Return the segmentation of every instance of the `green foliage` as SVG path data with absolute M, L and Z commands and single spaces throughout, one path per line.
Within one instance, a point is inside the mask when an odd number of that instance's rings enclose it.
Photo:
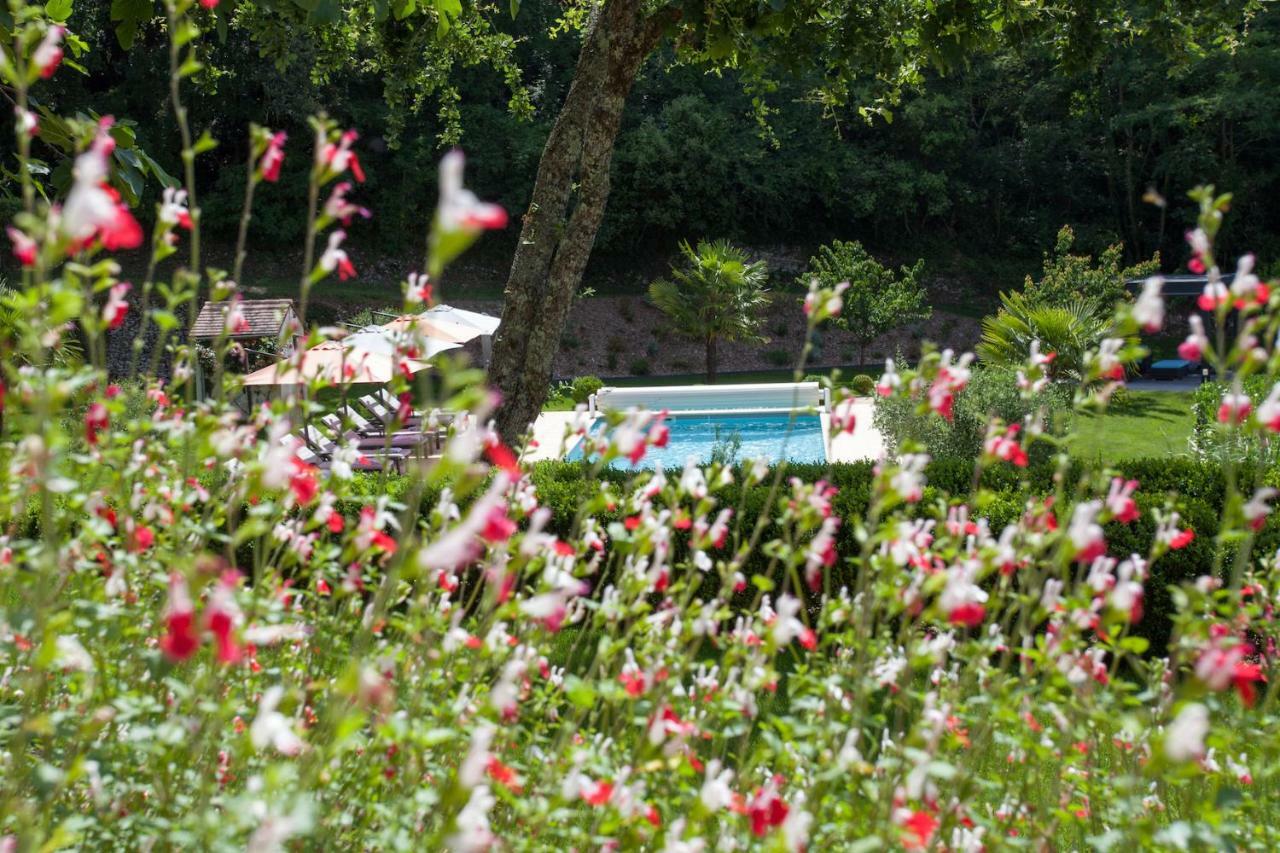
M 685 265 L 672 267 L 672 280 L 659 279 L 649 286 L 649 295 L 654 304 L 666 314 L 675 332 L 705 342 L 708 381 L 715 381 L 717 363 L 716 348 L 720 341 L 760 341 L 764 310 L 769 303 L 766 287 L 768 276 L 767 265 L 762 261 L 751 262 L 746 252 L 723 240 L 710 242 L 700 241 L 695 249 L 684 241 L 680 246 Z
M 0 353 L 4 353 L 4 358 L 12 358 L 18 363 L 29 364 L 28 348 L 20 346 L 17 339 L 24 327 L 22 320 L 25 312 L 39 310 L 36 294 L 20 294 L 9 286 L 6 279 L 0 276 Z M 62 367 L 78 365 L 83 360 L 83 348 L 76 328 L 68 327 L 61 330 L 54 342 L 44 341 L 45 353 L 51 365 Z M 0 410 L 4 401 L 0 400 Z
M 572 381 L 570 395 L 575 403 L 586 403 L 591 395 L 599 391 L 605 385 L 599 377 L 589 375 L 577 377 Z
M 981 451 L 988 425 L 994 417 L 1009 423 L 1022 423 L 1025 417 L 1036 414 L 1043 409 L 1050 412 L 1071 407 L 1071 393 L 1054 383 L 1030 399 L 1024 399 L 1017 387 L 1015 369 L 1001 366 L 979 366 L 974 368 L 968 386 L 957 395 L 951 423 L 931 411 L 921 410 L 916 401 L 897 395 L 875 399 L 874 423 L 890 447 L 896 449 L 909 440 L 923 444 L 936 456 L 973 460 Z M 1037 452 L 1044 455 L 1048 450 L 1041 448 Z
M 919 261 L 912 267 L 902 266 L 897 274 L 877 261 L 856 241 L 837 241 L 821 247 L 797 283 L 806 289 L 815 278 L 823 287 L 833 287 L 842 282 L 848 282 L 849 288 L 844 294 L 845 308 L 837 322 L 854 334 L 859 347 L 859 365 L 865 364 L 865 347 L 880 335 L 909 323 L 926 319 L 932 314 L 920 279 L 925 262 Z
M 1051 378 L 1064 381 L 1079 381 L 1084 373 L 1086 352 L 1096 348 L 1109 329 L 1110 324 L 1106 314 L 1099 312 L 1095 304 L 1085 300 L 1056 304 L 1034 302 L 1021 292 L 1001 293 L 1001 306 L 998 313 L 983 319 L 982 338 L 975 351 L 981 360 L 998 365 L 1015 366 L 1027 363 L 1033 343 L 1037 342 L 1041 355 L 1054 354 L 1053 360 L 1045 366 Z
M 1123 284 L 1128 280 L 1147 277 L 1160 270 L 1159 255 L 1132 266 L 1122 267 L 1123 246 L 1117 243 L 1109 246 L 1100 254 L 1096 262 L 1089 255 L 1072 255 L 1071 250 L 1075 242 L 1075 235 L 1070 226 L 1063 226 L 1058 233 L 1053 253 L 1045 253 L 1042 273 L 1038 281 L 1027 275 L 1023 293 L 1030 302 L 1058 307 L 1067 307 L 1083 303 L 1096 311 L 1107 310 L 1130 295 Z
M 857 374 L 851 380 L 849 385 L 850 389 L 856 396 L 865 397 L 875 394 L 875 379 L 867 374 Z
M 1225 394 L 1236 393 L 1235 386 L 1216 381 L 1201 384 L 1193 394 L 1192 407 L 1194 422 L 1191 440 L 1192 451 L 1202 460 L 1223 463 L 1235 460 L 1260 465 L 1275 465 L 1280 462 L 1280 444 L 1269 437 L 1246 433 L 1231 425 L 1218 423 L 1217 414 Z M 1264 376 L 1252 376 L 1240 383 L 1239 391 L 1249 396 L 1255 410 L 1271 391 L 1272 385 Z

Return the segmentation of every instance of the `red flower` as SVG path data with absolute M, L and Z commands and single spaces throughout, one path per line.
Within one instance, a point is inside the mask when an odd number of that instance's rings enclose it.
M 329 530 L 333 533 L 341 533 L 344 528 L 344 520 L 342 515 L 335 511 L 330 513 L 326 523 Z
M 612 797 L 614 787 L 611 781 L 603 780 L 598 782 L 590 782 L 582 787 L 581 796 L 584 801 L 593 806 L 600 806 L 606 804 Z
M 643 673 L 638 671 L 620 673 L 619 680 L 623 685 L 628 695 L 634 698 L 643 694 L 646 688 L 646 679 Z
M 757 836 L 765 836 L 771 828 L 781 825 L 785 820 L 789 812 L 789 807 L 778 794 L 775 783 L 771 781 L 766 787 L 756 792 L 747 807 L 747 813 L 751 821 L 752 832 Z
M 154 542 L 154 533 L 150 528 L 144 525 L 138 525 L 132 532 L 130 536 L 129 550 L 135 553 L 140 553 L 150 548 Z
M 12 251 L 14 256 L 25 267 L 34 266 L 37 256 L 37 244 L 33 239 L 20 230 L 12 226 L 7 226 L 6 231 L 13 246 Z
M 810 628 L 806 627 L 800 633 L 798 637 L 798 641 L 806 650 L 813 651 L 817 646 L 817 634 Z
M 316 476 L 317 469 L 295 456 L 292 460 L 294 471 L 289 480 L 290 488 L 297 503 L 304 506 L 312 502 L 318 493 L 319 487 Z
M 512 450 L 498 439 L 494 438 L 486 444 L 485 451 L 486 456 L 492 464 L 508 472 L 514 477 L 518 477 L 520 472 L 516 456 Z
M 64 51 L 60 44 L 66 29 L 59 25 L 54 25 L 48 29 L 43 39 L 32 56 L 32 63 L 37 68 L 41 78 L 48 79 L 56 72 L 64 56 Z
M 1244 704 L 1248 707 L 1253 707 L 1256 700 L 1256 693 L 1255 682 L 1266 681 L 1260 665 L 1255 663 L 1247 663 L 1239 660 L 1234 666 L 1231 677 L 1232 683 Z
M 100 225 L 98 235 L 103 247 L 109 251 L 138 248 L 143 241 L 143 230 L 126 205 L 120 202 L 118 193 L 112 188 L 104 185 L 103 189 L 116 203 L 114 210 Z
M 506 541 L 516 532 L 516 524 L 507 516 L 506 507 L 502 505 L 497 505 L 490 512 L 486 519 L 484 527 L 481 532 L 481 537 L 490 542 Z
M 926 849 L 939 823 L 936 817 L 926 811 L 915 811 L 901 824 L 906 833 L 902 841 L 904 848 L 910 850 Z
M 131 286 L 125 282 L 112 286 L 108 294 L 108 298 L 103 309 L 103 319 L 109 329 L 117 329 L 122 326 L 127 316 L 129 304 L 125 297 Z
M 200 641 L 194 629 L 195 614 L 185 578 L 178 572 L 170 574 L 169 596 L 166 614 L 166 635 L 159 640 L 160 649 L 173 661 L 182 661 L 191 657 L 198 649 Z
M 1178 532 L 1169 540 L 1169 547 L 1174 550 L 1180 549 L 1191 543 L 1195 537 L 1195 533 L 1193 529 L 1189 528 Z
M 486 774 L 495 781 L 507 788 L 518 793 L 523 788 L 514 769 L 506 765 L 495 756 L 490 756 L 486 769 Z
M 199 0 L 201 6 L 206 9 L 211 10 L 218 6 L 219 0 Z
M 259 162 L 259 169 L 262 179 L 269 182 L 278 182 L 281 168 L 284 158 L 284 146 L 287 139 L 287 134 L 283 132 L 273 134 Z
M 214 636 L 219 661 L 226 664 L 237 663 L 241 658 L 243 651 L 234 637 L 234 631 L 240 619 L 240 611 L 234 600 L 234 589 L 239 577 L 235 571 L 229 571 L 223 575 L 210 598 L 205 614 L 205 624 Z
M 985 609 L 982 604 L 975 602 L 966 602 L 955 607 L 948 615 L 949 623 L 972 628 L 980 626 L 985 618 Z
M 86 441 L 91 445 L 97 445 L 99 434 L 109 428 L 109 417 L 106 407 L 100 402 L 94 402 L 88 408 L 84 416 L 84 424 Z

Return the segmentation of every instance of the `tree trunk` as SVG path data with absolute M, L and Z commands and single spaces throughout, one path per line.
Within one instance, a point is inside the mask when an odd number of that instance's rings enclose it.
M 497 418 L 499 432 L 509 442 L 515 441 L 536 417 L 552 382 L 552 366 L 573 297 L 580 284 L 609 194 L 610 162 L 627 95 L 642 64 L 656 44 L 668 19 L 645 16 L 641 0 L 607 0 L 594 12 L 586 30 L 572 84 L 542 154 L 528 211 L 524 214 L 519 242 L 506 286 L 500 326 L 494 340 L 489 380 L 503 395 Z
M 706 375 L 708 384 L 715 384 L 717 380 L 717 338 L 713 335 L 708 335 L 706 339 L 705 352 Z

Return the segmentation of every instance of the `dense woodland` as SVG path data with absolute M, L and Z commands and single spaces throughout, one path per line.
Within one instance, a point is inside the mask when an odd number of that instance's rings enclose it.
M 1169 268 L 1182 261 L 1182 235 L 1193 212 L 1183 193 L 1203 181 L 1236 194 L 1225 245 L 1274 257 L 1280 247 L 1280 216 L 1270 202 L 1280 191 L 1280 12 L 1260 15 L 1236 47 L 1206 55 L 1169 55 L 1148 43 L 1122 44 L 1098 67 L 1067 74 L 1044 57 L 1005 52 L 973 58 L 965 69 L 944 77 L 930 75 L 891 109 L 865 118 L 854 105 L 831 109 L 813 101 L 809 80 L 792 80 L 757 102 L 736 78 L 676 64 L 670 51 L 653 56 L 632 94 L 613 164 L 613 188 L 594 263 L 610 267 L 645 256 L 661 269 L 681 238 L 725 237 L 761 246 L 811 246 L 831 237 L 858 239 L 891 258 L 930 257 L 932 271 L 1003 273 L 999 285 L 1017 283 L 1064 223 L 1076 227 L 1078 248 L 1095 249 L 1121 240 L 1131 260 L 1161 251 Z M 421 251 L 424 204 L 435 194 L 433 161 L 455 138 L 470 153 L 470 177 L 479 192 L 518 212 L 527 204 L 541 148 L 569 83 L 578 47 L 574 32 L 547 35 L 563 8 L 543 0 L 530 0 L 515 15 L 491 13 L 491 22 L 514 38 L 514 61 L 522 76 L 516 88 L 488 63 L 456 62 L 452 77 L 461 98 L 436 98 L 431 83 L 407 72 L 415 57 L 372 56 L 384 48 L 326 44 L 340 37 L 277 24 L 272 13 L 242 2 L 193 87 L 191 114 L 221 142 L 217 152 L 202 158 L 205 222 L 214 240 L 234 238 L 244 179 L 245 129 L 251 120 L 288 130 L 292 140 L 282 191 L 259 198 L 253 233 L 259 250 L 298 245 L 305 213 L 295 201 L 305 183 L 308 114 L 322 109 L 360 130 L 369 179 L 359 193 L 376 204 L 377 218 L 351 235 L 381 253 L 411 258 Z M 81 60 L 86 73 L 58 75 L 48 105 L 63 115 L 93 109 L 133 120 L 141 147 L 177 175 L 175 129 L 165 107 L 166 37 L 161 26 L 143 26 L 126 52 L 109 20 L 114 3 L 78 4 L 70 24 L 92 47 Z M 40 144 L 56 186 L 69 179 L 69 159 Z M 1151 190 L 1171 200 L 1168 209 L 1149 203 Z M 514 228 L 493 252 L 510 252 Z

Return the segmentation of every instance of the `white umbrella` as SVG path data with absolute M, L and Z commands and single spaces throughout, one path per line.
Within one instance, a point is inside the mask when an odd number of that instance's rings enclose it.
M 476 328 L 484 335 L 492 336 L 500 324 L 500 319 L 487 314 L 456 308 L 446 305 L 436 305 L 419 316 L 451 322 Z
M 461 347 L 460 342 L 427 336 L 404 336 L 382 326 L 369 326 L 342 339 L 344 344 L 349 349 L 387 356 L 412 353 L 418 360 L 429 360 L 442 352 Z

